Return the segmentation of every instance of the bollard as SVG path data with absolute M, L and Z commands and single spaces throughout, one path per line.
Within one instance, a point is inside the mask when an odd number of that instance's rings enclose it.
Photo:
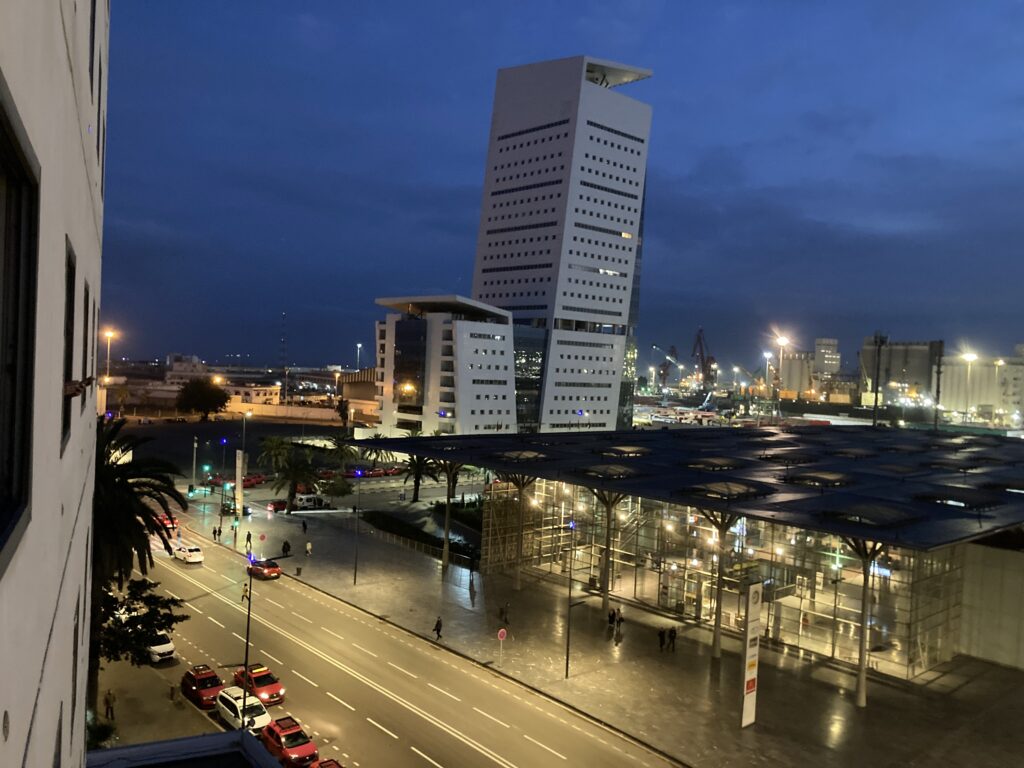
M 169 698 L 172 702 L 175 700 L 177 688 L 173 683 L 169 687 Z
M 302 573 L 302 567 L 297 565 L 296 570 L 296 574 L 295 572 L 296 577 L 301 577 Z

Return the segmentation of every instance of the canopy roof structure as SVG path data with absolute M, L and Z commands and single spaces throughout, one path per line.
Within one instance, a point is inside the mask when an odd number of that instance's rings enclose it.
M 350 441 L 361 448 L 378 447 L 389 451 L 463 463 L 502 473 L 524 475 L 753 518 L 851 538 L 925 551 L 953 545 L 1024 524 L 1024 441 L 991 436 L 962 435 L 881 428 L 833 427 L 698 428 L 669 430 L 420 437 Z

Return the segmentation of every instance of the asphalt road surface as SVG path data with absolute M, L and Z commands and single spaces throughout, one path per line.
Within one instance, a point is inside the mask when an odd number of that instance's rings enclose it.
M 291 579 L 253 583 L 250 663 L 265 662 L 286 687 L 286 702 L 269 710 L 272 716 L 294 715 L 319 745 L 321 758 L 335 757 L 352 766 L 403 766 L 449 768 L 492 765 L 523 768 L 535 766 L 666 766 L 675 764 L 622 736 L 491 671 L 447 651 L 443 643 L 410 634 Z M 197 541 L 204 548 L 206 563 L 187 565 L 160 554 L 151 576 L 167 594 L 183 599 L 191 619 L 176 626 L 174 637 L 181 660 L 159 669 L 171 685 L 178 683 L 187 665 L 208 662 L 228 684 L 235 668 L 243 663 L 246 610 L 241 587 L 247 581 L 244 556 Z

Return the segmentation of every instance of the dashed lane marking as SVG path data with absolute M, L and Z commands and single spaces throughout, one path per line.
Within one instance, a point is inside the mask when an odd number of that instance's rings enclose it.
M 325 627 L 321 626 L 321 629 L 331 635 L 340 640 L 344 640 L 344 637 L 340 635 Z
M 422 758 L 437 768 L 443 768 L 443 766 L 419 750 L 415 747 L 410 747 L 410 749 Z
M 286 607 L 270 598 L 265 598 L 267 602 L 268 602 L 282 609 L 286 609 L 284 608 Z
M 388 665 L 413 678 L 418 680 L 418 676 L 411 672 L 389 661 Z
M 191 603 L 187 602 L 183 603 L 189 608 L 197 613 L 202 614 L 205 612 L 195 606 Z
M 300 619 L 308 623 L 313 624 L 312 620 L 309 619 L 304 616 L 293 611 L 290 612 L 290 613 Z
M 293 669 L 292 672 L 297 676 L 305 681 L 314 687 L 319 688 L 319 685 L 300 673 Z
M 457 701 L 461 702 L 460 698 L 431 683 L 428 683 L 428 686 L 441 693 Z
M 510 727 L 508 724 L 474 706 L 473 709 L 478 713 L 498 724 L 506 728 Z
M 351 711 L 355 711 L 355 708 L 346 702 L 329 692 L 325 692 L 327 696 L 346 707 Z M 337 747 L 334 748 L 337 749 Z
M 374 658 L 378 658 L 377 654 L 355 643 L 351 643 L 353 647 L 362 651 L 374 657 Z
M 372 719 L 368 717 L 366 719 L 368 722 L 376 727 L 393 738 L 397 740 L 398 736 L 383 726 Z
M 224 625 L 215 619 L 209 616 L 207 616 L 208 619 L 222 628 L 225 628 L 225 625 Z
M 278 664 L 284 663 L 278 659 L 265 650 L 261 649 L 261 653 L 273 661 Z
M 234 632 L 232 632 L 232 635 L 244 643 L 246 643 L 245 638 Z M 254 647 L 254 645 L 251 641 L 247 644 L 251 647 Z
M 526 739 L 556 756 L 564 760 L 568 759 L 563 755 L 553 749 L 531 737 L 527 734 L 523 734 Z
M 165 589 L 164 591 L 171 597 L 175 599 L 179 600 L 181 599 L 180 597 L 169 590 Z

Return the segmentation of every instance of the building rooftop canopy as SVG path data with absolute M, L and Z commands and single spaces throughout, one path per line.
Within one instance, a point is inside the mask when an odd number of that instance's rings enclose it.
M 380 306 L 400 312 L 413 315 L 421 315 L 431 313 L 449 313 L 462 316 L 469 320 L 491 321 L 506 324 L 511 322 L 512 312 L 469 298 L 453 294 L 451 295 L 377 298 L 375 303 Z
M 917 550 L 930 550 L 976 539 L 1024 523 L 1024 440 L 973 435 L 948 436 L 922 431 L 833 426 L 829 427 L 708 428 L 615 432 L 576 431 L 560 433 L 423 437 L 353 441 L 361 448 L 379 447 L 396 452 L 473 465 L 495 472 L 536 477 L 717 512 L 739 515 L 826 533 Z
M 604 87 L 611 88 L 645 79 L 652 76 L 651 70 L 621 64 L 601 59 L 586 57 L 585 76 L 588 81 Z

